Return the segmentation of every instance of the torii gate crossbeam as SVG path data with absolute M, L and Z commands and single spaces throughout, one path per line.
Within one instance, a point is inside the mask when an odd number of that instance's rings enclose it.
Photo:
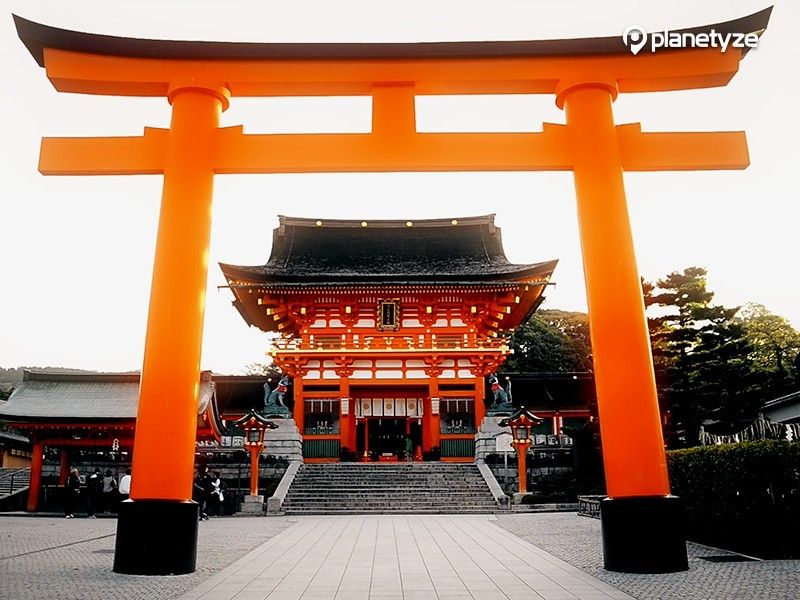
M 173 109 L 170 129 L 146 128 L 142 136 L 111 138 L 45 138 L 42 144 L 40 171 L 48 175 L 164 174 L 164 182 L 134 449 L 132 499 L 120 512 L 114 569 L 120 573 L 187 573 L 195 570 L 197 513 L 191 499 L 196 410 L 214 174 L 400 171 L 512 171 L 571 170 L 574 174 L 609 500 L 602 503 L 605 568 L 633 572 L 662 572 L 686 569 L 687 561 L 678 503 L 670 493 L 648 334 L 623 185 L 623 171 L 642 171 L 745 168 L 749 162 L 744 132 L 678 133 L 642 133 L 638 124 L 615 126 L 611 106 L 618 93 L 667 91 L 723 86 L 733 77 L 746 51 L 740 47 L 671 49 L 632 55 L 620 38 L 511 42 L 468 42 L 405 44 L 259 44 L 166 41 L 120 38 L 56 29 L 15 17 L 18 34 L 58 91 L 110 95 L 167 97 Z M 369 134 L 247 135 L 241 127 L 219 128 L 219 116 L 234 96 L 370 95 L 373 101 L 373 127 Z M 566 113 L 566 125 L 545 124 L 541 133 L 417 133 L 414 96 L 429 94 L 521 94 L 553 94 Z M 768 24 L 771 8 L 741 19 L 683 31 L 694 33 L 762 33 Z

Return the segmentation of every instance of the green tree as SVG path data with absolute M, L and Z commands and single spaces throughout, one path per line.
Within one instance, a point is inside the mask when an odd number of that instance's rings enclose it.
M 282 373 L 281 373 L 280 369 L 273 364 L 257 363 L 249 363 L 244 368 L 244 375 L 256 375 L 279 379 Z
M 739 307 L 731 308 L 712 304 L 713 294 L 707 287 L 707 271 L 699 267 L 690 267 L 681 272 L 673 272 L 655 283 L 643 282 L 644 301 L 650 312 L 649 324 L 660 399 L 671 413 L 672 429 L 667 433 L 671 445 L 692 445 L 696 443 L 699 427 L 704 424 L 723 423 L 734 426 L 755 416 L 759 402 L 758 378 L 751 355 L 752 349 L 742 324 L 735 319 Z
M 756 417 L 762 398 L 761 380 L 751 357 L 752 348 L 742 325 L 734 319 L 739 307 L 727 308 L 717 306 L 704 308 L 704 320 L 698 332 L 698 341 L 683 364 L 691 369 L 692 392 L 701 410 L 701 415 L 709 420 L 734 425 L 734 429 L 740 429 L 742 424 L 747 424 Z
M 772 395 L 778 396 L 793 389 L 793 383 L 797 376 L 795 362 L 800 352 L 800 334 L 786 318 L 773 314 L 763 304 L 747 303 L 737 314 L 737 322 L 741 324 L 752 348 L 751 356 L 756 367 L 765 379 L 767 388 Z
M 591 350 L 589 338 L 588 316 L 584 313 L 556 310 L 541 310 L 524 325 L 518 328 L 512 337 L 511 343 L 514 353 L 507 361 L 505 368 L 512 371 L 527 372 L 566 372 L 591 370 Z

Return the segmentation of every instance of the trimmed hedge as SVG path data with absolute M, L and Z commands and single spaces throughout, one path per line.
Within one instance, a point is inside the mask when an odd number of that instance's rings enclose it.
M 766 558 L 800 558 L 800 444 L 774 440 L 764 440 L 726 445 L 698 447 L 667 452 L 672 493 L 683 499 L 687 519 L 687 532 L 689 539 Z

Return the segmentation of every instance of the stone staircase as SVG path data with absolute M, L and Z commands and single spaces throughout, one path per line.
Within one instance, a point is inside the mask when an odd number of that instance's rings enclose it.
M 2 468 L 0 471 L 0 499 L 17 493 L 28 488 L 30 483 L 30 468 L 23 469 L 13 468 Z
M 283 509 L 287 515 L 316 514 L 386 514 L 461 513 L 482 514 L 495 512 L 498 508 L 488 487 L 475 464 L 433 463 L 339 463 L 305 464 L 300 467 L 283 504 Z

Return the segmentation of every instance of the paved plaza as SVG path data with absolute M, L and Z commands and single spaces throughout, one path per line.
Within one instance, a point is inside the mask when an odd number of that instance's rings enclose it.
M 218 518 L 200 524 L 198 570 L 194 574 L 170 577 L 125 576 L 111 573 L 116 523 L 114 519 L 84 519 L 0 517 L 0 600 L 124 598 L 128 600 L 179 598 L 183 600 L 330 599 L 358 600 L 363 598 L 396 599 L 547 599 L 551 600 L 652 599 L 795 598 L 800 585 L 800 561 L 718 562 L 720 556 L 736 560 L 738 556 L 690 543 L 690 570 L 686 573 L 662 575 L 628 575 L 603 571 L 598 521 L 568 513 L 491 516 L 399 516 Z

